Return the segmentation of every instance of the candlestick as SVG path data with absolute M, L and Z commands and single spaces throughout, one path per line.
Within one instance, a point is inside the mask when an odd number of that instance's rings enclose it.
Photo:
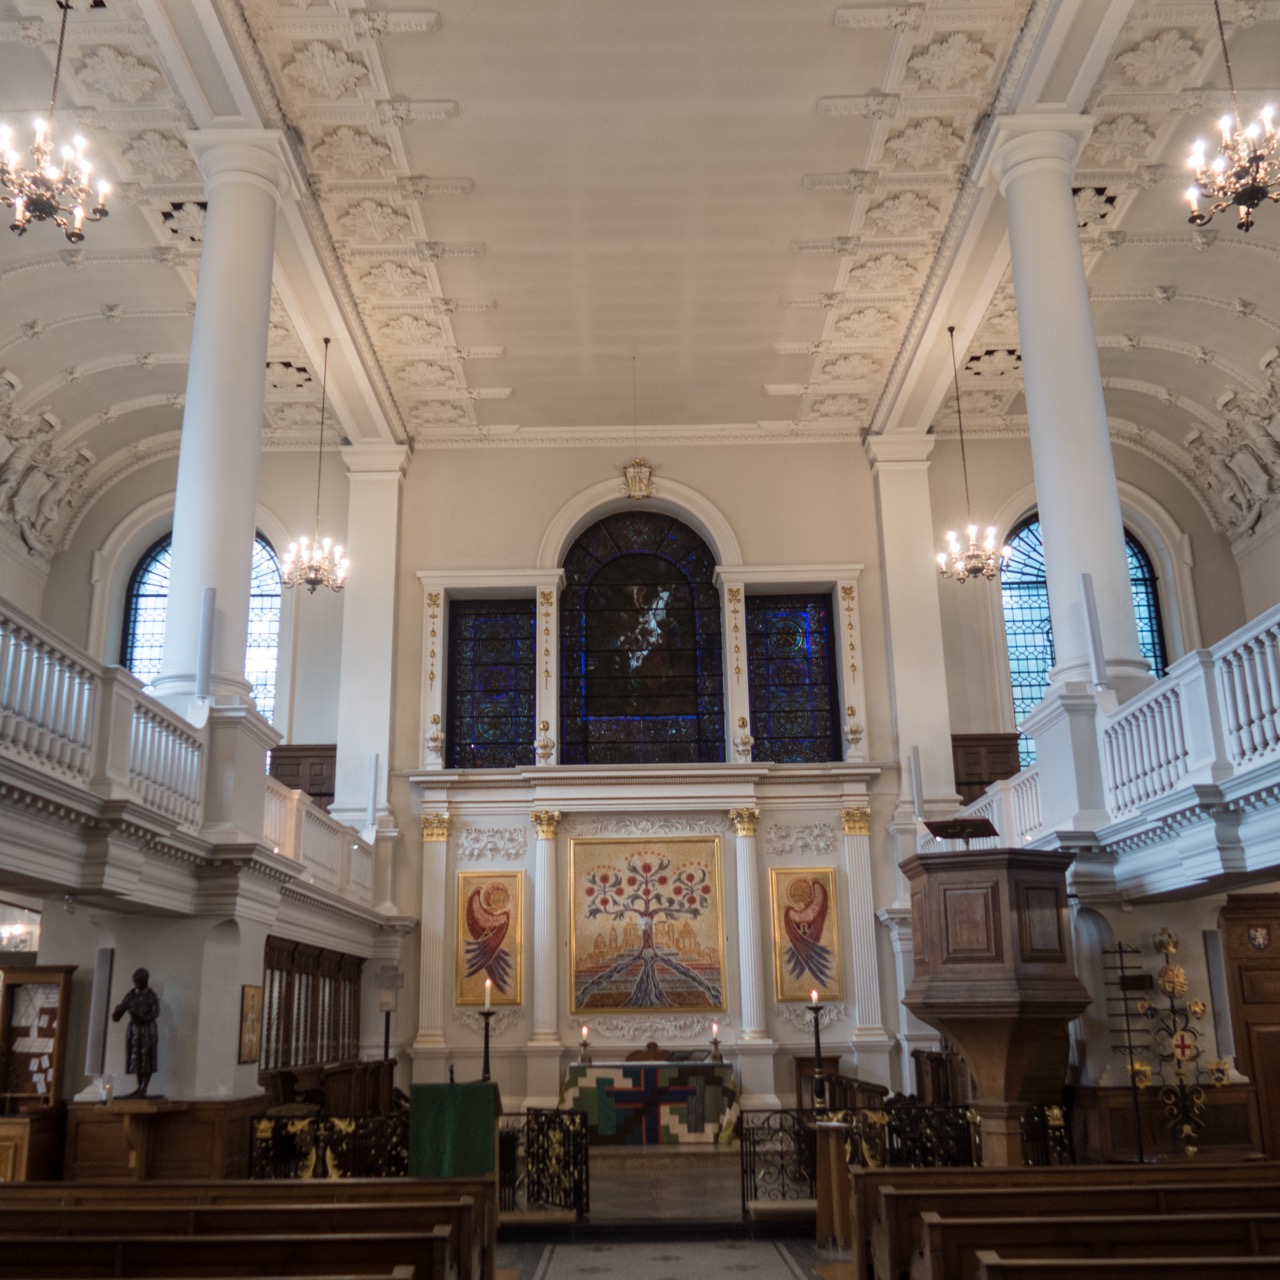
M 487 1008 L 479 1013 L 484 1021 L 483 1058 L 482 1065 L 482 1080 L 487 1082 L 490 1078 L 490 1022 L 495 1015 L 494 1011 Z
M 815 988 L 811 993 L 811 1003 L 809 1010 L 813 1016 L 814 1052 L 813 1096 L 815 1113 L 825 1110 L 825 1082 L 822 1071 L 822 1054 L 820 1036 L 820 1020 L 821 1006 L 818 1000 L 818 992 Z
M 711 1055 L 710 1060 L 713 1062 L 722 1062 L 723 1060 L 720 1050 L 720 1043 L 718 1037 L 719 1028 L 718 1023 L 714 1022 L 711 1025 L 712 1036 L 711 1039 Z
M 583 1065 L 591 1065 L 592 1061 L 589 1050 L 588 1026 L 583 1024 L 581 1030 L 581 1041 L 579 1063 Z

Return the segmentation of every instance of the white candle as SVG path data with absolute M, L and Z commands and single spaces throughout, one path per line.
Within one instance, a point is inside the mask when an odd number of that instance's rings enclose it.
M 584 1043 L 588 1038 L 588 1028 L 587 1024 L 583 1024 L 581 1028 L 581 1038 Z
M 811 989 L 811 1004 L 816 1007 L 818 1004 L 819 993 L 817 989 Z
M 711 1028 L 713 1041 L 718 1035 L 718 1029 L 719 1031 L 718 1023 L 713 1022 Z
M 485 983 L 485 991 L 484 1006 L 487 1011 L 491 1006 L 492 980 L 486 976 Z

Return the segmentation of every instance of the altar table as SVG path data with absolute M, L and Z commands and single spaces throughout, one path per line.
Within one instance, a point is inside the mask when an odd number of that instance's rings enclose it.
M 571 1065 L 561 1088 L 560 1106 L 586 1113 L 590 1143 L 611 1145 L 648 1145 L 731 1142 L 739 1114 L 738 1091 L 732 1065 L 721 1063 L 626 1062 L 617 1064 Z

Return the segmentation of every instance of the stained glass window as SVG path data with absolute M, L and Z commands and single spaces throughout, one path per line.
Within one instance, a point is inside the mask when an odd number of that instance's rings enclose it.
M 537 645 L 534 599 L 449 601 L 449 655 L 446 730 L 446 765 L 460 768 L 514 767 L 534 764 Z
M 698 533 L 673 517 L 651 512 L 625 512 L 603 518 L 582 533 L 564 558 L 565 584 L 561 600 L 561 761 L 578 764 L 723 762 L 724 756 L 724 706 L 719 594 L 714 583 L 715 558 Z
M 747 596 L 746 601 L 746 625 L 753 759 L 778 763 L 831 761 L 841 758 L 837 681 L 832 637 L 832 598 L 828 595 Z
M 127 588 L 120 663 L 145 684 L 150 685 L 161 671 L 171 569 L 171 538 L 168 534 L 151 546 L 136 565 Z M 259 712 L 268 720 L 273 719 L 282 587 L 278 560 L 269 542 L 259 534 L 254 544 L 245 673 Z
M 1018 722 L 1044 698 L 1054 658 L 1041 531 L 1037 518 L 1030 518 L 1015 528 L 1007 542 L 1013 552 L 1008 567 L 1001 573 L 1001 592 L 1015 716 Z M 1149 556 L 1133 536 L 1126 530 L 1126 549 L 1141 652 L 1150 661 L 1156 679 L 1164 675 L 1167 663 L 1154 572 Z M 1019 744 L 1021 764 L 1024 768 L 1035 762 L 1034 742 L 1024 735 Z

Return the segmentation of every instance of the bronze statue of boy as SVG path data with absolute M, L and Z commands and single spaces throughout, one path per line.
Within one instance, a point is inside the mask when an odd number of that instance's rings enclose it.
M 136 1076 L 137 1083 L 135 1090 L 123 1097 L 145 1097 L 150 1080 L 156 1069 L 158 1033 L 157 1022 L 160 1009 L 158 997 L 149 986 L 149 971 L 140 967 L 133 975 L 134 986 L 124 997 L 112 1013 L 112 1020 L 118 1022 L 126 1012 L 130 1015 L 126 1046 L 126 1070 Z

